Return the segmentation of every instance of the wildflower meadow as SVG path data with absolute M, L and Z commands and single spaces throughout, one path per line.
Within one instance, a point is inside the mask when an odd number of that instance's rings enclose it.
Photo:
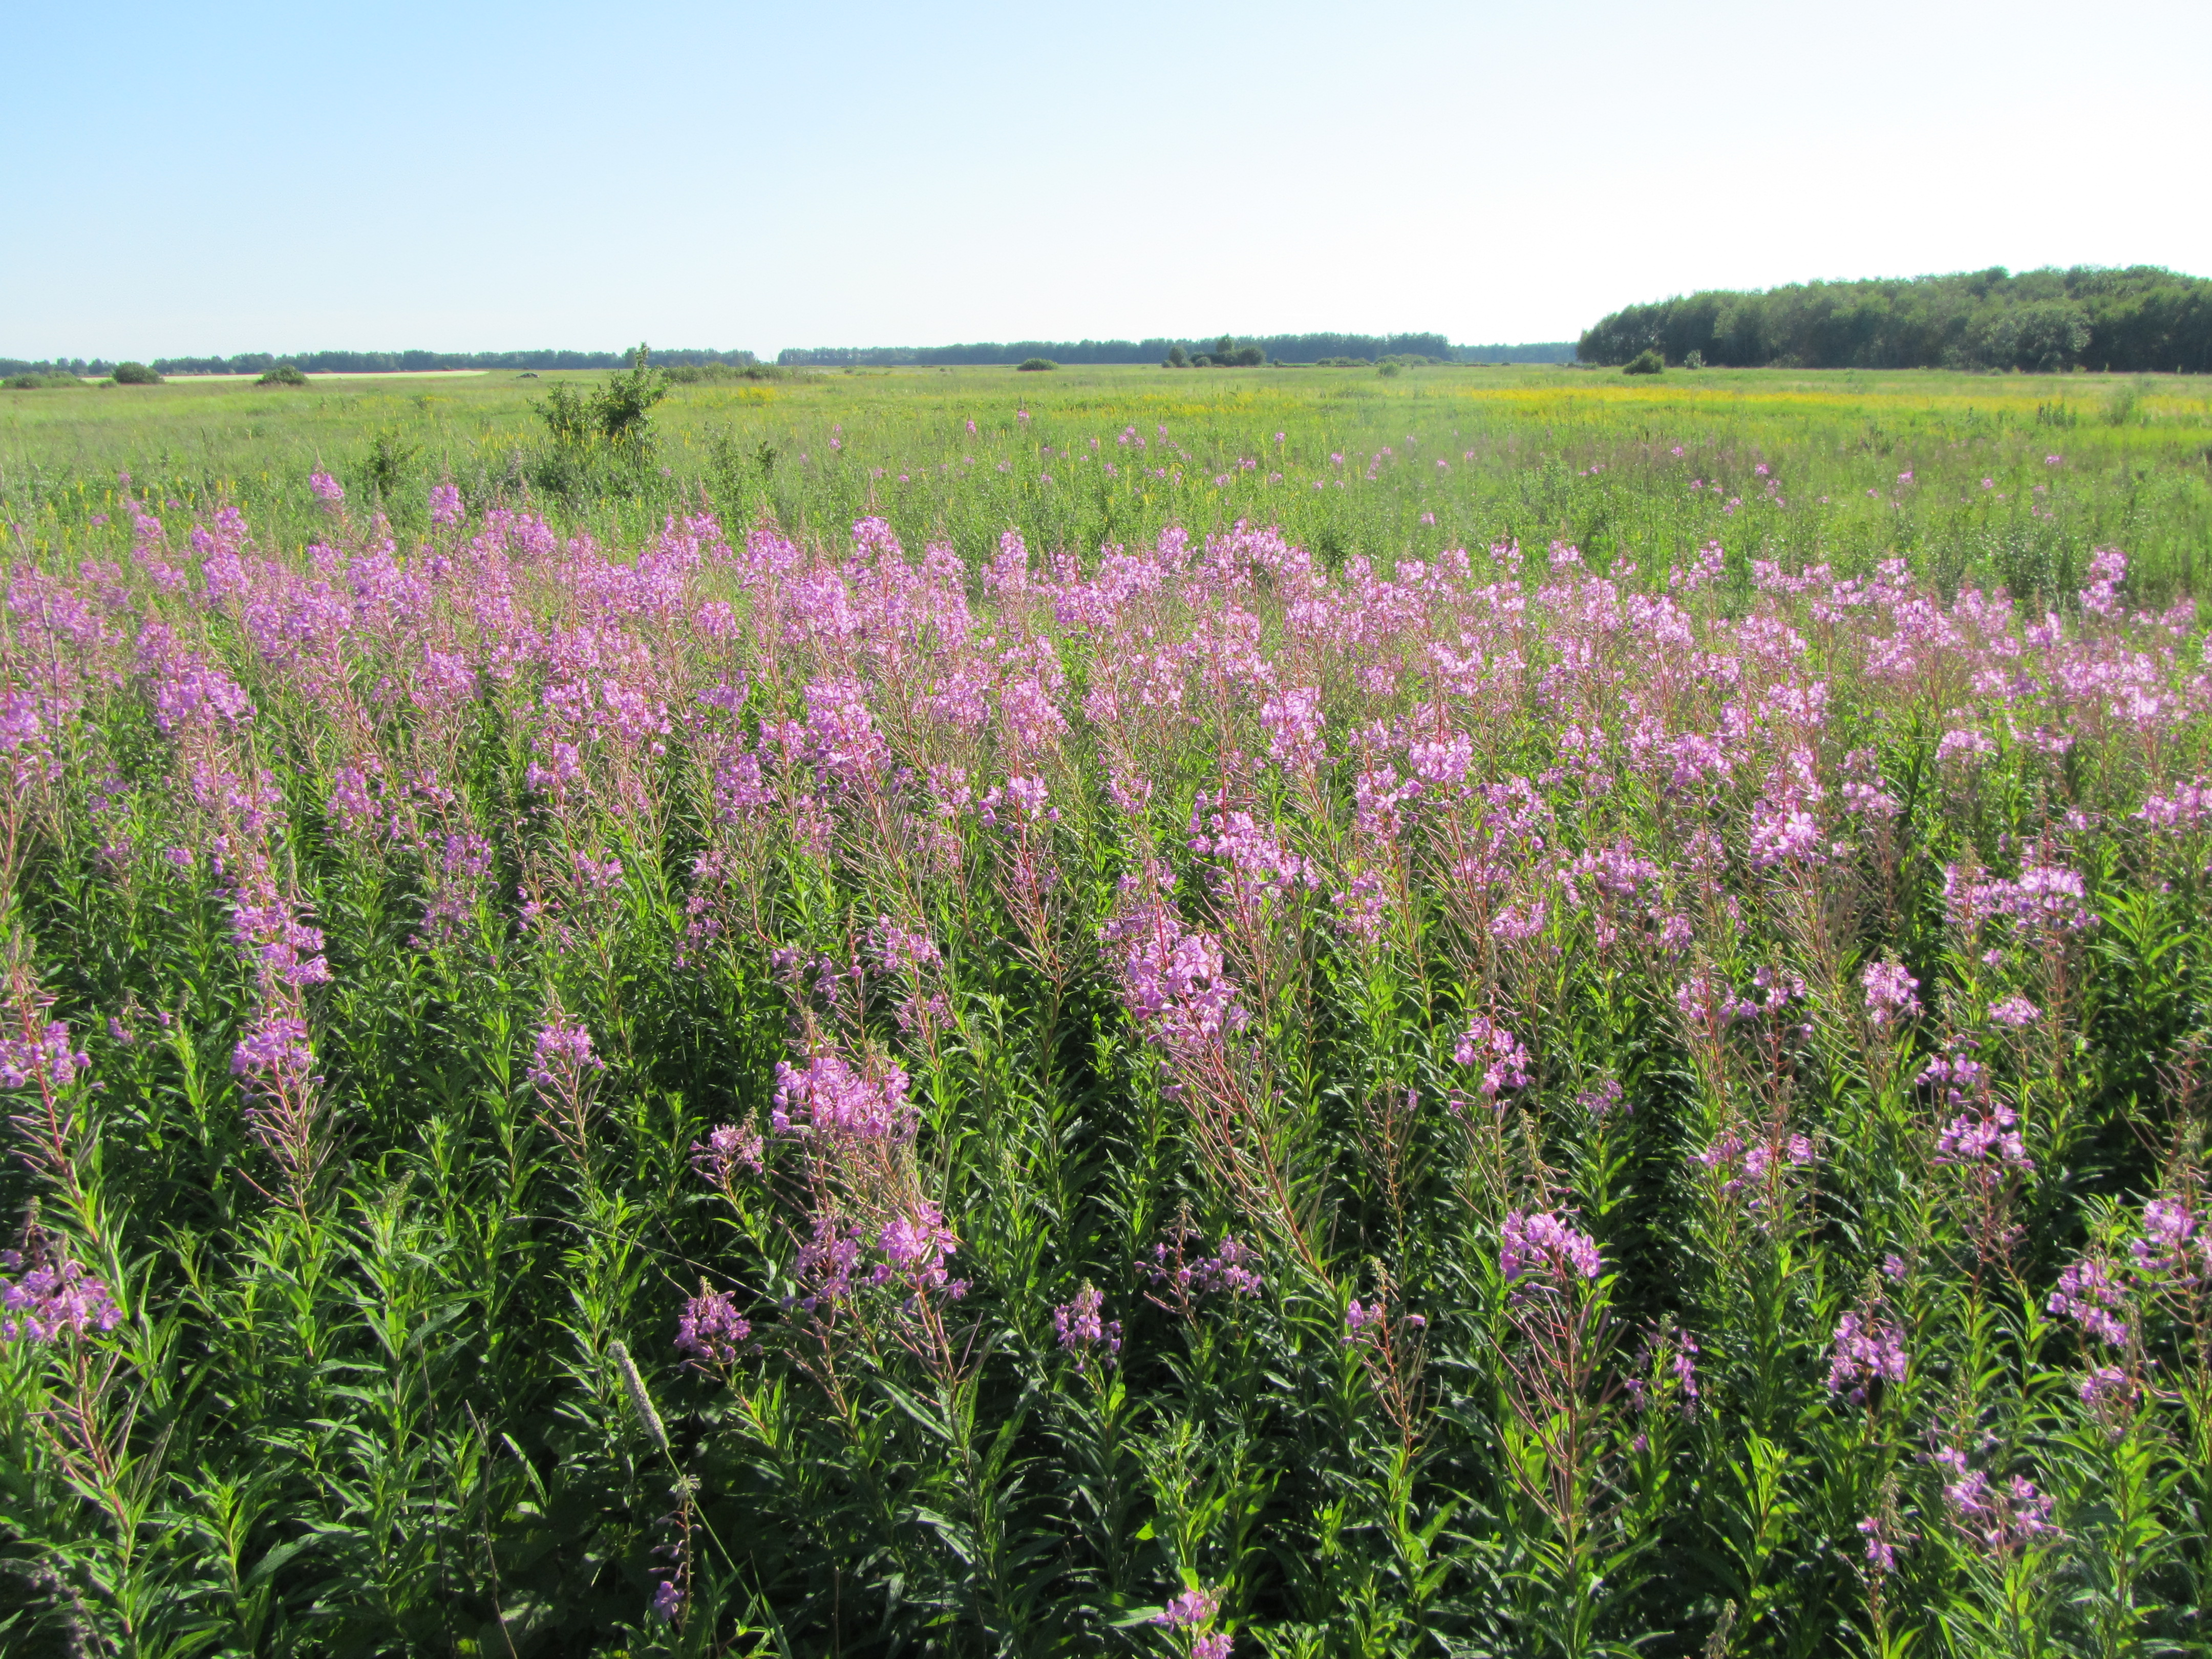
M 291 416 L 259 471 L 95 430 L 137 388 L 66 393 L 94 424 L 12 466 L 1 669 L 0 1650 L 39 1654 L 1495 1656 L 2141 1656 L 2204 1651 L 2212 1589 L 2212 692 L 2194 592 L 2209 502 L 2194 390 L 2043 391 L 1958 377 L 1928 394 L 1749 373 L 1685 386 L 1416 369 L 1401 377 L 1207 372 L 775 383 L 548 471 L 507 442 Z

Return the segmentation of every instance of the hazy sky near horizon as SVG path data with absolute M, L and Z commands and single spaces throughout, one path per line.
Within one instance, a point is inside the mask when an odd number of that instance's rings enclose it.
M 744 347 L 1423 329 L 1468 343 L 1568 338 L 1619 305 L 1705 287 L 2042 264 L 2156 264 L 2212 276 L 2202 67 L 2212 59 L 2212 6 L 2201 0 L 2110 0 L 2096 9 L 2037 1 L 1861 0 L 1849 8 L 1729 0 L 1565 0 L 1514 4 L 1127 3 L 1089 12 L 964 0 L 926 6 L 470 0 L 67 6 L 0 0 L 9 86 L 1 138 L 0 356 L 121 357 L 327 349 Z

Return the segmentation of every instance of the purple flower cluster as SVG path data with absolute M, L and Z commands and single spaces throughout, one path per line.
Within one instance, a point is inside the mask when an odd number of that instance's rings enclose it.
M 2079 872 L 2065 866 L 2045 862 L 2033 854 L 2017 878 L 1992 878 L 1969 873 L 1955 864 L 1946 867 L 1944 890 L 1947 909 L 1953 924 L 1971 936 L 1990 920 L 2008 920 L 2024 938 L 2041 938 L 2081 932 L 2095 926 L 2098 919 L 2087 908 L 2085 884 Z
M 1219 1041 L 1225 1033 L 1241 1029 L 1248 1018 L 1226 974 L 1221 948 L 1214 936 L 1187 928 L 1168 903 L 1157 902 L 1139 906 L 1108 925 L 1103 937 L 1117 946 L 1124 1001 L 1131 1015 L 1172 1054 L 1198 1050 Z
M 1218 1599 L 1206 1590 L 1190 1588 L 1168 1601 L 1152 1618 L 1152 1623 L 1174 1631 L 1209 1623 L 1218 1614 Z
M 528 1073 L 531 1081 L 541 1088 L 556 1091 L 574 1088 L 586 1073 L 604 1069 L 605 1062 L 595 1054 L 588 1029 L 568 1022 L 556 1014 L 534 1037 L 532 1065 Z
M 1086 1281 L 1070 1302 L 1058 1305 L 1054 1311 L 1054 1322 L 1059 1346 L 1073 1353 L 1078 1370 L 1085 1370 L 1093 1352 L 1098 1353 L 1106 1365 L 1112 1365 L 1121 1347 L 1121 1322 L 1103 1321 L 1103 1293 Z
M 2045 1305 L 2049 1313 L 2074 1321 L 2088 1334 L 2109 1346 L 2125 1344 L 2130 1333 L 2128 1322 L 2118 1316 L 2127 1309 L 2127 1291 L 2107 1263 L 2094 1257 L 2084 1257 L 2064 1268 Z
M 1530 1056 L 1525 1046 L 1504 1027 L 1485 1015 L 1474 1015 L 1455 1046 L 1454 1057 L 1459 1066 L 1480 1068 L 1480 1076 L 1474 1086 L 1476 1093 L 1486 1100 L 1495 1101 L 1503 1091 L 1525 1087 L 1530 1080 Z
M 266 1014 L 254 1024 L 234 1048 L 231 1065 L 233 1073 L 271 1091 L 307 1082 L 315 1060 L 305 1021 L 295 1016 Z
M 1871 963 L 1863 970 L 1861 977 L 1869 1022 L 1878 1030 L 1922 1013 L 1922 1006 L 1916 994 L 1920 981 L 1910 975 L 1901 963 L 1888 961 Z
M 742 1126 L 720 1126 L 711 1131 L 704 1142 L 695 1142 L 691 1148 L 693 1169 L 709 1182 L 720 1186 L 733 1181 L 739 1170 L 759 1175 L 763 1166 L 763 1139 L 759 1131 L 749 1124 Z
M 910 1137 L 915 1128 L 915 1113 L 906 1097 L 909 1081 L 902 1068 L 884 1061 L 871 1071 L 856 1070 L 842 1054 L 826 1050 L 811 1054 L 801 1067 L 778 1061 L 770 1123 L 778 1135 L 799 1133 L 820 1137 L 868 1140 L 902 1139 Z
M 1181 1237 L 1173 1243 L 1156 1243 L 1149 1275 L 1153 1285 L 1164 1287 L 1186 1304 L 1192 1297 L 1212 1291 L 1237 1297 L 1256 1296 L 1263 1287 L 1263 1278 L 1256 1270 L 1257 1253 L 1232 1235 L 1224 1236 L 1214 1255 L 1193 1260 L 1186 1259 Z
M 2212 1279 L 2212 1239 L 2197 1231 L 2197 1218 L 2179 1200 L 2161 1198 L 2146 1203 L 2142 1218 L 2143 1235 L 2130 1243 L 2130 1250 L 2138 1273 L 2145 1277 L 2201 1284 Z
M 1834 1334 L 1827 1382 L 1829 1393 L 1844 1396 L 1854 1404 L 1864 1404 L 1875 1382 L 1902 1383 L 1907 1372 L 1902 1332 L 1894 1322 L 1853 1310 L 1844 1312 Z
M 1995 1180 L 2010 1171 L 2028 1172 L 2035 1166 L 2026 1153 L 2015 1110 L 2002 1102 L 1992 1099 L 1983 1111 L 1963 1114 L 1948 1122 L 1938 1136 L 1936 1160 L 1938 1164 L 1961 1166 L 1982 1179 Z M 1931 1060 L 1930 1069 L 1942 1063 Z
M 1803 1133 L 1771 1132 L 1766 1139 L 1748 1143 L 1739 1131 L 1729 1128 L 1692 1158 L 1695 1164 L 1721 1176 L 1720 1192 L 1729 1196 L 1766 1183 L 1770 1176 L 1790 1168 L 1810 1166 L 1816 1157 L 1812 1141 Z
M 2014 1554 L 2032 1540 L 2057 1532 L 2050 1519 L 2054 1501 L 2023 1476 L 2015 1475 L 2002 1483 L 1993 1482 L 1985 1473 L 1970 1469 L 1964 1451 L 1955 1447 L 1941 1449 L 1933 1455 L 1934 1462 L 1952 1477 L 1944 1486 L 1944 1498 L 1952 1520 L 1962 1535 L 1991 1554 Z
M 960 1300 L 968 1288 L 966 1281 L 950 1279 L 946 1262 L 959 1243 L 935 1206 L 925 1200 L 918 1202 L 911 1211 L 896 1215 L 881 1227 L 874 1243 L 883 1259 L 872 1269 L 871 1282 L 879 1285 L 894 1285 L 916 1294 L 925 1291 L 942 1291 L 951 1300 Z
M 21 1088 L 40 1085 L 59 1090 L 66 1087 L 90 1066 L 87 1054 L 72 1047 L 70 1034 L 65 1022 L 48 1022 L 35 1039 L 0 1037 L 0 1088 Z
M 1887 1575 L 1896 1571 L 1896 1545 L 1890 1536 L 1887 1522 L 1881 1516 L 1868 1516 L 1856 1522 L 1856 1529 L 1865 1540 L 1865 1559 L 1876 1573 Z
M 703 1365 L 727 1366 L 735 1363 L 743 1345 L 750 1338 L 752 1328 L 749 1321 L 739 1315 L 733 1295 L 726 1292 L 715 1292 L 702 1285 L 701 1293 L 687 1301 L 674 1341 L 675 1347 Z
M 1518 1292 L 1524 1288 L 1564 1290 L 1577 1280 L 1595 1280 L 1601 1266 L 1595 1240 L 1573 1228 L 1554 1212 L 1510 1212 L 1502 1226 L 1499 1267 L 1505 1282 Z
M 20 1251 L 0 1251 L 0 1267 L 21 1276 L 13 1279 L 0 1279 L 0 1340 L 51 1343 L 65 1334 L 108 1333 L 121 1321 L 122 1314 L 105 1284 L 79 1262 L 65 1257 L 58 1261 L 37 1261 L 27 1271 Z

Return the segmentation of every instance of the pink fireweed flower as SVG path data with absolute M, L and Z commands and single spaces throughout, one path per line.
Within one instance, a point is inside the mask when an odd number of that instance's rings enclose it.
M 1607 1079 L 1594 1089 L 1583 1091 L 1577 1094 L 1577 1103 L 1593 1118 L 1602 1119 L 1624 1105 L 1624 1086 L 1616 1079 Z M 1625 1109 L 1632 1115 L 1634 1106 L 1631 1105 Z
M 2201 776 L 2177 786 L 2170 795 L 2149 795 L 2143 806 L 2134 817 L 2152 829 L 2176 836 L 2190 834 L 2200 830 L 2212 816 L 2212 785 Z
M 1208 1623 L 1218 1613 L 1218 1598 L 1205 1590 L 1194 1589 L 1184 1591 L 1167 1603 L 1151 1620 L 1152 1624 L 1171 1629 L 1182 1629 Z
M 1164 1242 L 1155 1245 L 1148 1276 L 1154 1285 L 1164 1288 L 1186 1305 L 1192 1296 L 1217 1291 L 1235 1298 L 1257 1296 L 1265 1281 L 1253 1266 L 1258 1260 L 1257 1253 L 1231 1235 L 1227 1235 L 1213 1256 L 1186 1260 L 1180 1238 L 1171 1246 Z
M 448 526 L 461 524 L 466 515 L 459 490 L 448 482 L 433 486 L 429 493 L 430 516 L 434 526 Z
M 1810 1139 L 1800 1133 L 1784 1136 L 1776 1131 L 1764 1141 L 1747 1142 L 1740 1132 L 1729 1128 L 1693 1157 L 1692 1161 L 1721 1176 L 1720 1192 L 1728 1196 L 1765 1184 L 1770 1175 L 1790 1167 L 1806 1167 L 1815 1162 L 1815 1152 Z
M 914 1130 L 914 1111 L 907 1099 L 908 1076 L 895 1064 L 884 1061 L 874 1071 L 857 1071 L 840 1054 L 826 1051 L 809 1056 L 804 1067 L 779 1061 L 770 1119 L 775 1133 L 878 1140 L 908 1138 Z
M 739 1169 L 758 1175 L 763 1170 L 763 1139 L 759 1131 L 750 1124 L 743 1126 L 720 1126 L 711 1131 L 704 1142 L 694 1142 L 691 1149 L 693 1168 L 708 1181 L 719 1185 L 733 1181 Z
M 2015 1110 L 2001 1102 L 1992 1101 L 1983 1112 L 1962 1114 L 1951 1120 L 1939 1134 L 1936 1158 L 1937 1164 L 1964 1166 L 1988 1179 L 1995 1179 L 2008 1170 L 2033 1171 L 2034 1163 L 2025 1152 Z
M 884 1259 L 872 1268 L 869 1280 L 877 1285 L 896 1284 L 915 1291 L 942 1290 L 954 1301 L 965 1295 L 966 1283 L 950 1279 L 945 1263 L 959 1243 L 935 1206 L 924 1200 L 910 1212 L 896 1216 L 878 1231 L 875 1245 Z
M 2118 1314 L 2126 1309 L 2126 1292 L 2106 1263 L 2094 1257 L 2085 1257 L 2064 1268 L 2045 1305 L 2049 1313 L 2074 1321 L 2090 1336 L 2108 1346 L 2118 1346 L 2127 1342 L 2130 1327 Z
M 1355 1297 L 1348 1305 L 1345 1321 L 1346 1329 L 1343 1341 L 1347 1346 L 1352 1345 L 1362 1333 L 1383 1322 L 1386 1317 L 1384 1308 L 1380 1299 L 1371 1305 L 1364 1305 Z
M 2024 1477 L 2015 1475 L 2002 1484 L 1991 1481 L 1985 1473 L 1969 1469 L 1963 1449 L 1946 1447 L 1934 1454 L 1932 1461 L 1953 1477 L 1944 1486 L 1944 1498 L 1954 1526 L 1972 1542 L 1991 1553 L 2014 1553 L 2032 1539 L 2057 1531 L 2049 1519 L 2053 1502 Z
M 0 1251 L 0 1267 L 21 1277 L 11 1279 L 0 1277 L 0 1340 L 52 1343 L 65 1334 L 106 1333 L 112 1331 L 123 1316 L 103 1280 L 90 1274 L 83 1264 L 64 1256 L 57 1265 L 38 1261 L 26 1272 L 21 1252 Z
M 1293 687 L 1263 700 L 1260 715 L 1261 726 L 1269 734 L 1269 756 L 1290 771 L 1303 771 L 1317 765 L 1326 758 L 1324 732 L 1326 722 L 1321 708 L 1321 692 L 1317 687 Z
M 65 1088 L 89 1066 L 88 1054 L 74 1048 L 67 1024 L 57 1021 L 47 1023 L 36 1040 L 0 1036 L 0 1088 L 22 1088 L 41 1083 L 56 1089 Z
M 1574 1229 L 1553 1212 L 1525 1213 L 1516 1210 L 1507 1216 L 1501 1230 L 1500 1272 L 1507 1283 L 1519 1290 L 1524 1281 L 1534 1281 L 1533 1288 L 1552 1290 L 1564 1289 L 1576 1279 L 1595 1280 L 1601 1265 L 1595 1240 Z
M 2107 1364 L 2094 1368 L 2087 1373 L 2077 1386 L 2078 1395 L 2091 1410 L 2104 1413 L 2122 1409 L 2133 1402 L 2136 1391 L 2134 1381 L 2126 1371 L 2116 1366 Z
M 1226 975 L 1220 944 L 1212 935 L 1187 929 L 1170 905 L 1157 901 L 1130 912 L 1103 929 L 1107 942 L 1118 945 L 1125 1006 L 1139 1024 L 1171 1053 L 1202 1048 L 1244 1026 L 1249 1017 L 1237 1000 L 1235 985 Z
M 1869 1022 L 1878 1030 L 1922 1013 L 1922 1006 L 1916 995 L 1920 982 L 1908 974 L 1903 965 L 1893 960 L 1869 963 L 1861 975 Z
M 2025 997 L 2014 994 L 1992 1005 L 1989 1012 L 1990 1018 L 1997 1024 L 2013 1029 L 2021 1029 L 2032 1024 L 2040 1018 L 2040 1011 Z
M 1454 1048 L 1454 1058 L 1460 1066 L 1480 1068 L 1481 1075 L 1474 1088 L 1485 1099 L 1494 1101 L 1504 1090 L 1525 1087 L 1530 1080 L 1530 1056 L 1526 1048 L 1502 1025 L 1484 1015 L 1474 1016 Z
M 1886 1575 L 1896 1571 L 1896 1548 L 1887 1534 L 1885 1523 L 1880 1516 L 1868 1516 L 1856 1522 L 1856 1529 L 1866 1540 L 1865 1559 L 1876 1573 Z
M 557 1016 L 536 1035 L 532 1065 L 528 1075 L 531 1081 L 541 1088 L 557 1089 L 573 1085 L 585 1073 L 604 1069 L 605 1062 L 594 1053 L 588 1029 L 570 1024 Z
M 2144 1235 L 2130 1243 L 2130 1250 L 2139 1273 L 2150 1278 L 2171 1276 L 2191 1281 L 2212 1278 L 2212 1240 L 2197 1232 L 2197 1219 L 2183 1202 L 2159 1198 L 2146 1204 L 2142 1219 Z
M 853 1276 L 864 1255 L 861 1238 L 856 1229 L 840 1226 L 833 1217 L 817 1218 L 812 1237 L 799 1249 L 794 1264 L 794 1274 L 803 1291 L 787 1299 L 787 1304 L 810 1314 L 833 1311 L 848 1303 L 854 1294 Z
M 1841 1395 L 1854 1404 L 1865 1404 L 1869 1389 L 1875 1382 L 1902 1383 L 1907 1372 L 1902 1332 L 1893 1322 L 1855 1310 L 1844 1312 L 1834 1334 L 1826 1387 L 1832 1395 Z
M 1054 1307 L 1054 1320 L 1059 1346 L 1073 1353 L 1078 1371 L 1085 1370 L 1092 1353 L 1097 1353 L 1105 1365 L 1112 1366 L 1121 1346 L 1121 1322 L 1103 1321 L 1103 1293 L 1086 1281 L 1070 1302 Z
M 736 1362 L 742 1346 L 752 1335 L 750 1322 L 739 1315 L 731 1293 L 713 1291 L 702 1284 L 701 1294 L 688 1300 L 674 1340 L 674 1346 L 700 1365 L 727 1366 Z
M 343 501 L 345 491 L 333 477 L 325 472 L 317 471 L 310 474 L 309 486 L 313 493 L 324 502 L 333 505 Z
M 315 1060 L 304 1019 L 275 1013 L 258 1019 L 234 1048 L 231 1066 L 232 1073 L 265 1089 L 276 1090 L 304 1082 Z
M 870 946 L 879 970 L 886 974 L 915 974 L 941 962 L 941 956 L 933 940 L 926 933 L 908 930 L 896 925 L 889 916 L 881 916 L 870 935 Z

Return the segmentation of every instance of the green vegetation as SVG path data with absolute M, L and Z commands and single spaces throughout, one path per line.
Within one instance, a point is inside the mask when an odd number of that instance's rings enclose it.
M 2021 592 L 2063 589 L 2101 544 L 2127 547 L 2143 591 L 2160 599 L 2200 589 L 2212 532 L 2212 382 L 2199 378 L 1831 374 L 1722 370 L 1626 380 L 1565 368 L 1428 368 L 1398 378 L 1273 366 L 1223 376 L 1067 366 L 1048 376 L 1006 369 L 767 371 L 784 378 L 674 385 L 649 410 L 650 456 L 605 441 L 603 374 L 317 380 L 307 389 L 260 388 L 245 380 L 176 382 L 121 398 L 87 386 L 0 398 L 0 514 L 40 556 L 113 557 L 126 532 L 125 492 L 204 514 L 233 503 L 282 544 L 312 539 L 320 513 L 305 477 L 325 469 L 349 486 L 378 487 L 403 538 L 426 526 L 428 486 L 450 479 L 473 506 L 526 502 L 562 525 L 628 544 L 704 496 L 732 524 L 769 515 L 797 537 L 840 537 L 857 517 L 878 514 L 912 546 L 942 539 L 979 567 L 1011 526 L 1035 546 L 1085 550 L 1151 538 L 1169 524 L 1208 532 L 1241 520 L 1272 524 L 1322 558 L 1389 561 L 1508 537 L 1574 541 L 1593 557 L 1660 563 L 1717 538 L 1737 558 L 1790 554 L 1863 573 L 1894 552 L 1948 582 L 2001 580 Z M 532 404 L 572 400 L 560 442 Z M 379 440 L 394 434 L 411 446 L 394 465 Z
M 300 387 L 310 384 L 307 374 L 295 365 L 289 362 L 277 364 L 258 377 L 255 385 L 281 386 Z
M 2146 266 L 2117 270 L 2078 267 L 2008 274 L 2003 270 L 1914 278 L 1796 284 L 1755 293 L 1709 291 L 1625 309 L 1607 317 L 1583 335 L 1577 350 L 1584 362 L 1618 365 L 1654 350 L 1669 363 L 1699 362 L 1738 367 L 1990 368 L 2050 373 L 2068 369 L 2203 373 L 2212 370 L 2212 282 Z
M 617 377 L 46 391 L 0 402 L 0 1644 L 12 1659 L 2147 1659 L 2199 1652 L 2212 1592 L 2211 702 L 2195 606 L 2212 412 L 2203 380 L 1547 370 L 869 370 L 672 387 L 641 350 Z
M 1655 375 L 1662 373 L 1665 366 L 1664 360 L 1656 350 L 1647 349 L 1629 361 L 1624 367 L 1623 373 L 1632 375 Z
M 1016 366 L 1018 370 L 1023 372 L 1038 372 L 1056 370 L 1059 365 L 1050 359 L 1041 356 L 1032 356 L 1023 361 Z
M 117 385 L 147 386 L 161 384 L 165 377 L 141 362 L 124 362 L 117 365 L 111 377 Z

